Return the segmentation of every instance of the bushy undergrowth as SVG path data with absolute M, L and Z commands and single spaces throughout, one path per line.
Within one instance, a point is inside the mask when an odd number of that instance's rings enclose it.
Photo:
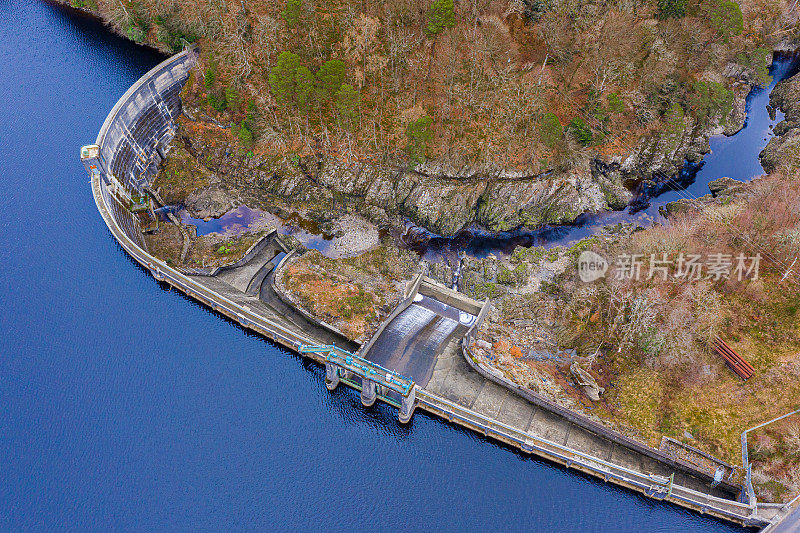
M 800 276 L 798 268 L 790 268 L 800 251 L 795 234 L 800 228 L 800 199 L 785 193 L 800 186 L 800 177 L 796 172 L 777 173 L 753 183 L 744 197 L 697 211 L 690 210 L 667 225 L 650 228 L 605 246 L 596 245 L 594 250 L 612 260 L 607 277 L 590 285 L 564 278 L 560 294 L 567 295 L 561 319 L 568 336 L 561 340 L 584 351 L 598 347 L 602 362 L 613 371 L 615 385 L 608 394 L 608 416 L 652 437 L 663 434 L 682 439 L 686 431 L 706 450 L 735 462 L 739 450 L 738 436 L 745 428 L 797 408 L 797 392 L 800 388 L 800 364 L 795 355 L 800 347 Z M 691 280 L 647 275 L 650 257 L 696 254 L 704 258 L 720 253 L 734 258 L 741 253 L 749 257 L 761 254 L 758 276 L 750 275 Z M 710 346 L 716 335 L 725 340 L 756 368 L 754 376 L 745 383 L 729 370 Z M 640 256 L 644 262 L 639 279 L 617 279 L 621 270 L 612 259 L 624 254 Z
M 205 87 L 195 95 L 219 121 L 241 123 L 243 111 L 226 97 L 226 89 L 237 89 L 241 102 L 255 102 L 259 119 L 239 130 L 241 143 L 256 150 L 307 151 L 321 146 L 339 154 L 414 164 L 425 159 L 443 159 L 454 166 L 477 165 L 526 168 L 534 173 L 579 158 L 586 147 L 596 146 L 610 152 L 629 149 L 641 137 L 650 134 L 674 102 L 696 122 L 725 122 L 734 98 L 729 84 L 716 81 L 729 62 L 740 62 L 764 82 L 764 51 L 781 31 L 781 10 L 757 0 L 658 0 L 635 0 L 632 4 L 596 3 L 589 8 L 564 0 L 540 2 L 499 0 L 468 5 L 448 0 L 393 0 L 375 3 L 355 3 L 344 0 L 320 3 L 302 0 L 223 2 L 208 0 L 97 0 L 98 9 L 123 33 L 137 41 L 147 41 L 173 51 L 201 39 L 204 52 Z

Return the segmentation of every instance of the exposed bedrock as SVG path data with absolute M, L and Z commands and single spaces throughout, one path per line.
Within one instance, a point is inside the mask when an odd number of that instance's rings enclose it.
M 699 126 L 687 115 L 677 128 L 655 131 L 632 148 L 627 157 L 606 161 L 588 151 L 575 158 L 571 166 L 536 175 L 509 172 L 457 171 L 430 162 L 416 169 L 387 168 L 359 161 L 346 163 L 323 154 L 298 158 L 281 158 L 242 154 L 236 146 L 186 133 L 181 134 L 182 141 L 199 165 L 221 180 L 192 193 L 187 203 L 197 217 L 213 216 L 234 203 L 259 202 L 259 194 L 266 193 L 331 209 L 336 205 L 351 205 L 379 224 L 397 216 L 406 217 L 416 224 L 442 236 L 452 236 L 473 225 L 495 232 L 537 228 L 544 224 L 569 224 L 584 212 L 624 208 L 632 198 L 630 190 L 641 181 L 660 180 L 673 176 L 687 160 L 699 160 L 708 150 L 708 139 L 711 134 L 739 129 L 743 120 L 737 104 L 730 116 L 708 125 Z
M 771 138 L 768 144 L 760 154 L 762 165 L 767 172 L 771 172 L 779 168 L 782 162 L 794 160 L 795 164 L 800 157 L 800 75 L 796 75 L 791 78 L 779 82 L 773 90 L 770 96 L 770 103 L 773 107 L 781 110 L 785 113 L 784 120 L 777 124 L 774 129 L 775 136 Z

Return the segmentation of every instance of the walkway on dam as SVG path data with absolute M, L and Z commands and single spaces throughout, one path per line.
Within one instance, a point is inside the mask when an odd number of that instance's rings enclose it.
M 474 370 L 468 363 L 461 342 L 473 326 L 479 327 L 478 314 L 483 315 L 481 304 L 426 278 L 398 306 L 401 311 L 376 331 L 376 337 L 366 344 L 362 357 L 412 379 L 421 389 L 467 408 L 527 434 L 544 439 L 635 471 L 667 478 L 675 474 L 674 483 L 721 498 L 732 499 L 737 495 L 722 487 L 711 488 L 709 479 L 693 475 L 690 470 L 678 468 L 585 428 L 557 413 L 532 403 L 515 392 L 488 379 Z
M 473 334 L 488 309 L 488 302 L 477 302 L 420 275 L 404 292 L 405 298 L 362 350 L 369 362 L 411 378 L 417 383 L 402 398 L 388 397 L 382 383 L 376 395 L 400 406 L 400 421 L 409 422 L 415 404 L 442 417 L 572 467 L 580 462 L 581 470 L 662 499 L 665 480 L 674 472 L 677 492 L 683 487 L 731 500 L 735 494 L 710 487 L 708 478 L 681 467 L 652 450 L 595 427 L 565 411 L 526 400 L 509 387 L 496 384 L 490 374 L 476 373 L 462 350 L 462 339 Z M 212 276 L 198 272 L 180 272 L 147 253 L 137 219 L 114 197 L 125 192 L 121 183 L 136 187 L 139 182 L 128 178 L 139 176 L 132 159 L 126 157 L 126 142 L 141 148 L 144 163 L 157 161 L 158 147 L 167 146 L 172 130 L 171 112 L 155 113 L 154 107 L 162 108 L 160 98 L 141 99 L 142 91 L 162 91 L 168 95 L 176 83 L 182 83 L 194 52 L 188 51 L 153 69 L 126 93 L 108 117 L 95 145 L 82 149 L 82 159 L 91 177 L 94 199 L 109 229 L 127 252 L 158 279 L 165 281 L 228 317 L 290 349 L 297 350 L 326 365 L 326 385 L 333 377 L 361 390 L 364 405 L 374 403 L 380 375 L 359 357 L 332 361 L 330 355 L 302 348 L 329 348 L 331 344 L 353 353 L 359 346 L 285 302 L 275 290 L 275 272 L 286 250 L 269 245 L 247 254 L 249 259 L 233 268 L 224 268 Z M 704 495 L 683 492 L 670 500 L 703 513 L 710 512 L 738 521 L 753 520 L 740 502 L 719 503 L 716 512 Z M 141 128 L 129 131 L 141 115 L 160 119 L 157 133 Z M 171 83 L 143 85 L 149 79 L 163 79 Z M 118 163 L 116 179 L 105 162 Z M 629 469 L 620 474 L 614 464 Z M 647 474 L 655 474 L 662 480 L 650 478 Z M 578 458 L 572 451 L 587 454 Z M 145 135 L 141 142 L 135 135 Z M 761 522 L 770 518 L 758 516 Z
M 285 258 L 286 254 L 270 243 L 244 264 L 232 269 L 226 269 L 213 276 L 193 275 L 189 277 L 220 295 L 308 339 L 316 344 L 328 345 L 333 344 L 345 350 L 356 351 L 358 345 L 342 336 L 311 322 L 294 308 L 286 304 L 276 293 L 273 284 L 275 271 L 281 260 Z
M 427 384 L 426 390 L 527 433 L 639 472 L 668 477 L 674 472 L 676 484 L 719 497 L 733 499 L 736 495 L 720 489 L 711 489 L 708 481 L 670 467 L 663 463 L 588 431 L 557 414 L 539 407 L 510 390 L 486 379 L 469 366 L 462 351 L 460 339 L 455 339 L 449 343 L 438 357 L 431 378 Z
M 766 529 L 765 532 L 772 533 L 795 533 L 800 532 L 800 501 L 792 512 L 778 523 L 771 527 Z

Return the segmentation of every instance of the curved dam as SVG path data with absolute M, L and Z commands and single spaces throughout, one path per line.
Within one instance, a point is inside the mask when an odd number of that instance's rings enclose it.
M 492 375 L 490 370 L 476 366 L 469 355 L 469 345 L 488 308 L 488 302 L 476 302 L 421 275 L 408 283 L 402 300 L 370 340 L 360 347 L 350 342 L 334 328 L 293 307 L 284 295 L 276 274 L 292 253 L 270 234 L 255 244 L 238 263 L 208 273 L 177 270 L 148 253 L 142 234 L 142 224 L 131 208 L 149 188 L 175 132 L 175 120 L 181 113 L 179 93 L 197 59 L 197 50 L 189 49 L 159 64 L 134 84 L 112 109 L 94 144 L 81 148 L 81 159 L 90 176 L 94 201 L 111 233 L 128 254 L 155 277 L 244 326 L 326 367 L 326 385 L 333 391 L 340 383 L 360 391 L 362 404 L 371 405 L 379 400 L 399 409 L 400 422 L 409 422 L 417 407 L 529 453 L 635 491 L 656 500 L 667 501 L 703 514 L 750 526 L 766 526 L 779 512 L 779 507 L 739 501 L 740 486 L 733 480 L 734 468 L 723 464 L 723 479 L 604 428 L 582 416 L 561 409 Z M 425 316 L 425 327 L 416 327 L 418 316 Z

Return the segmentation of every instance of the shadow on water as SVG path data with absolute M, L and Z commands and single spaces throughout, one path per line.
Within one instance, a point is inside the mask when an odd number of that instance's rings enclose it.
M 155 48 L 145 45 L 135 43 L 113 32 L 102 20 L 91 14 L 51 0 L 43 0 L 43 4 L 49 8 L 53 15 L 61 19 L 61 23 L 73 30 L 82 41 L 90 43 L 104 53 L 110 53 L 124 58 L 133 65 L 149 65 L 154 66 L 168 57 Z
M 484 257 L 491 253 L 509 254 L 517 247 L 544 247 L 563 246 L 598 233 L 606 226 L 627 223 L 644 226 L 665 222 L 658 209 L 670 202 L 686 198 L 692 199 L 709 194 L 708 184 L 715 179 L 726 177 L 742 181 L 748 181 L 763 174 L 759 155 L 773 135 L 773 127 L 783 119 L 783 113 L 769 108 L 769 95 L 779 81 L 792 77 L 800 71 L 800 55 L 776 53 L 770 68 L 771 82 L 767 87 L 754 87 L 746 98 L 746 118 L 744 127 L 732 136 L 717 135 L 710 139 L 710 153 L 699 163 L 686 162 L 679 174 L 639 184 L 634 192 L 634 198 L 624 210 L 582 214 L 571 225 L 555 226 L 547 225 L 532 231 L 522 230 L 494 233 L 473 227 L 452 238 L 444 238 L 407 222 L 405 243 L 431 261 L 451 260 L 454 255 L 462 252 L 477 257 Z

